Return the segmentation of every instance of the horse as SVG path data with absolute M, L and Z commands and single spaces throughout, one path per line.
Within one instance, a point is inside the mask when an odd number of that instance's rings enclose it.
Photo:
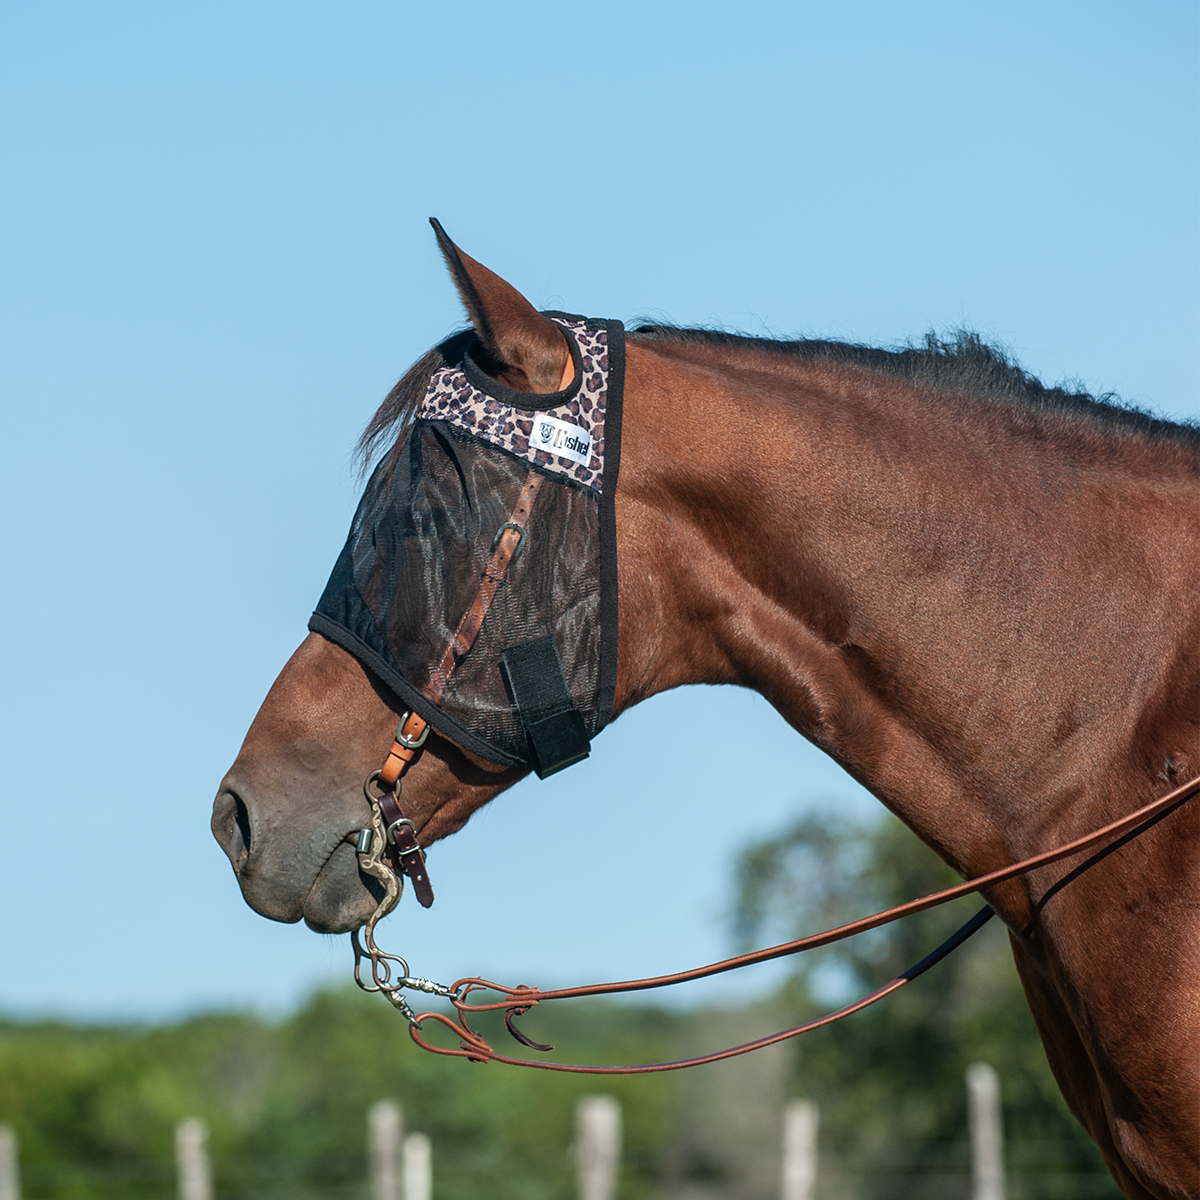
M 796 730 L 843 766 L 965 879 L 979 877 L 1112 822 L 1200 772 L 1199 431 L 1039 382 L 971 334 L 890 350 L 818 340 L 779 341 L 667 326 L 643 326 L 626 334 L 619 482 L 611 499 L 616 529 L 618 630 L 612 716 L 663 690 L 689 684 L 735 684 L 759 691 Z M 1128 1198 L 1199 1196 L 1200 935 L 1197 804 L 1187 804 L 1081 866 L 1050 865 L 984 891 L 1007 928 L 1017 969 L 1058 1086 Z M 361 927 L 379 901 L 379 885 L 361 870 L 354 842 L 368 815 L 362 780 L 378 765 L 408 704 L 358 657 L 320 633 L 309 633 L 275 681 L 218 793 L 211 823 L 248 903 L 265 917 L 337 933 Z M 406 437 L 404 412 L 438 367 L 469 346 L 489 378 L 536 403 L 579 371 L 561 326 L 443 236 L 442 247 L 471 326 L 417 363 L 389 395 L 363 435 L 367 453 Z M 404 781 L 404 807 L 423 846 L 460 830 L 476 810 L 529 774 L 529 765 L 495 761 L 434 728 Z

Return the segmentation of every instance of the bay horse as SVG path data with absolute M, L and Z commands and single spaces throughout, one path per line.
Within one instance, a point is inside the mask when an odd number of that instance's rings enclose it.
M 687 684 L 735 684 L 757 690 L 804 736 L 834 758 L 966 879 L 976 877 L 1080 836 L 1139 807 L 1200 772 L 1199 431 L 1041 384 L 972 336 L 893 351 L 819 341 L 783 342 L 661 326 L 628 333 L 619 485 L 614 495 L 620 613 L 614 715 L 663 690 Z M 1200 1196 L 1200 938 L 1197 804 L 1184 805 L 1081 870 L 1069 862 L 1040 869 L 984 893 L 1007 926 L 1017 968 L 1058 1084 L 1128 1198 Z M 270 918 L 335 933 L 360 927 L 375 908 L 379 887 L 359 870 L 354 841 L 368 814 L 362 781 L 384 756 L 404 703 L 345 649 L 312 632 L 279 674 L 219 790 L 211 823 L 250 906 Z M 538 397 L 562 387 L 574 368 L 561 330 L 509 284 L 450 244 L 450 266 L 472 322 L 478 359 L 503 386 Z M 452 833 L 528 770 L 490 761 L 434 732 L 405 780 L 404 804 L 424 845 Z M 402 404 L 442 358 L 423 358 L 392 392 L 363 435 L 368 452 L 399 435 Z

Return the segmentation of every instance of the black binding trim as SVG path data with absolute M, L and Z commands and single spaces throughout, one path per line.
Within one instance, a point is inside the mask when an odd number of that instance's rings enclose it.
M 622 322 L 614 319 L 595 322 L 606 330 L 608 337 L 608 376 L 605 403 L 604 434 L 604 466 L 598 512 L 600 545 L 600 620 L 601 656 L 597 695 L 595 737 L 614 716 L 618 662 L 619 607 L 617 527 L 615 505 L 620 459 L 625 367 L 625 331 Z
M 393 666 L 359 637 L 337 621 L 318 611 L 310 617 L 308 628 L 347 651 L 388 686 L 402 702 L 404 707 L 419 714 L 440 734 L 462 749 L 470 751 L 487 760 L 507 766 L 528 768 L 531 763 L 507 754 L 494 745 L 473 734 L 432 703 Z
M 503 676 L 513 702 L 516 715 L 525 732 L 535 772 L 542 779 L 589 757 L 590 744 L 583 718 L 572 702 L 554 639 L 549 636 L 505 649 L 501 656 Z
M 556 326 L 565 338 L 574 369 L 574 376 L 566 389 L 552 393 L 535 393 L 511 389 L 484 372 L 471 355 L 470 348 L 480 343 L 477 338 L 463 351 L 461 368 L 468 379 L 478 390 L 511 407 L 529 411 L 540 411 L 566 404 L 576 396 L 582 384 L 582 356 L 572 330 L 555 322 Z M 583 317 L 569 317 L 570 320 L 583 321 Z M 561 316 L 566 315 L 555 313 L 542 315 Z

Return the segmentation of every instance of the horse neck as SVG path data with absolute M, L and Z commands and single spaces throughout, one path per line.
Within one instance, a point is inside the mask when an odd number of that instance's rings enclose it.
M 720 362 L 691 348 L 631 341 L 618 509 L 621 594 L 620 707 L 684 682 L 734 683 L 757 689 L 799 730 L 841 763 L 959 869 L 973 873 L 1023 854 L 1061 831 L 1062 799 L 1091 794 L 1103 774 L 1118 812 L 1130 807 L 1119 782 L 1173 758 L 1179 771 L 1196 758 L 1194 722 L 1171 720 L 1196 639 L 1183 620 L 1195 585 L 1194 476 L 1166 471 L 1102 429 L 1072 433 L 1075 444 L 1108 437 L 1103 446 L 1054 444 L 1032 412 L 928 396 L 898 381 L 826 363 Z M 1094 809 L 1073 803 L 1072 819 L 1090 820 Z

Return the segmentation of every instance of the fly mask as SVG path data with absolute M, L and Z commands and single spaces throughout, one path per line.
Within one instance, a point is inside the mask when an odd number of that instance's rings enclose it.
M 565 333 L 575 373 L 567 389 L 548 395 L 514 391 L 485 375 L 467 348 L 460 362 L 437 369 L 396 451 L 374 470 L 309 628 L 350 652 L 442 735 L 488 760 L 510 766 L 528 766 L 542 778 L 588 756 L 590 741 L 612 717 L 617 665 L 617 569 L 614 500 L 618 472 L 625 333 L 621 322 L 547 313 Z

